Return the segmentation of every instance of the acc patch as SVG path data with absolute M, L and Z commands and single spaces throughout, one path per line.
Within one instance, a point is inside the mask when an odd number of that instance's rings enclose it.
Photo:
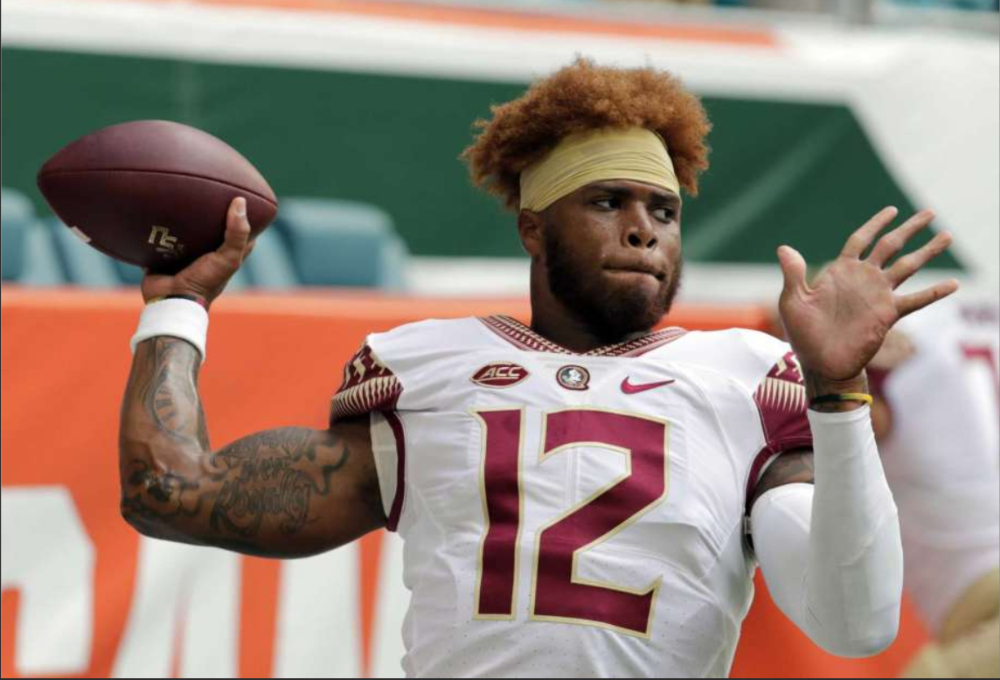
M 529 377 L 529 372 L 523 367 L 515 363 L 503 362 L 489 364 L 478 370 L 471 378 L 473 383 L 490 388 L 506 388 L 519 384 Z

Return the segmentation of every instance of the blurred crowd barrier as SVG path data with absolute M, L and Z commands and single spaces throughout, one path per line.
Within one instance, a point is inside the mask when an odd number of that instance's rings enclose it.
M 401 583 L 401 545 L 396 537 L 379 533 L 349 547 L 309 560 L 282 562 L 251 559 L 220 551 L 169 544 L 140 537 L 118 516 L 117 413 L 131 361 L 127 347 L 142 305 L 137 293 L 41 291 L 4 288 L 0 297 L 3 333 L 2 354 L 2 630 L 0 669 L 4 678 L 50 675 L 66 677 L 400 677 L 401 628 L 408 597 Z M 529 306 L 522 300 L 452 300 L 379 297 L 358 293 L 225 297 L 215 305 L 208 361 L 200 384 L 216 446 L 256 430 L 291 425 L 324 427 L 330 398 L 342 379 L 342 366 L 369 333 L 421 318 L 503 313 L 526 319 Z M 863 661 L 840 660 L 822 653 L 775 610 L 761 581 L 733 671 L 736 677 L 894 677 L 927 638 L 908 605 L 899 641 L 883 656 Z M 691 328 L 767 327 L 767 311 L 753 307 L 684 307 L 671 314 L 670 323 Z

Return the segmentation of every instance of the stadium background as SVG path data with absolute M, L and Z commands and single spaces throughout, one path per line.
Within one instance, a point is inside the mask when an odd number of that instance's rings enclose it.
M 762 326 L 781 281 L 772 260 L 776 245 L 789 241 L 815 263 L 837 251 L 846 231 L 885 204 L 939 209 L 939 225 L 958 235 L 953 255 L 937 263 L 975 290 L 996 292 L 999 280 L 1000 60 L 995 2 L 974 13 L 919 6 L 933 3 L 786 2 L 785 12 L 646 2 L 393 2 L 338 0 L 4 0 L 2 8 L 3 243 L 2 342 L 2 676 L 398 676 L 405 594 L 400 581 L 399 544 L 385 535 L 316 559 L 278 564 L 138 538 L 117 516 L 116 414 L 130 359 L 124 347 L 139 311 L 135 271 L 94 255 L 51 219 L 33 184 L 37 167 L 63 144 L 98 127 L 135 118 L 169 118 L 204 128 L 228 141 L 256 163 L 283 199 L 282 220 L 266 236 L 235 288 L 213 311 L 212 357 L 202 385 L 216 443 L 273 425 L 321 425 L 343 362 L 369 332 L 421 317 L 503 312 L 525 317 L 526 268 L 509 215 L 472 188 L 457 156 L 470 139 L 470 122 L 523 90 L 526 83 L 582 54 L 620 65 L 650 64 L 676 71 L 703 97 L 714 123 L 713 162 L 700 198 L 685 206 L 686 288 L 674 323 L 693 327 Z M 899 642 L 881 658 L 853 663 L 822 655 L 776 613 L 762 589 L 733 673 L 748 677 L 895 675 L 925 638 L 909 609 Z M 787 11 L 813 5 L 822 12 Z

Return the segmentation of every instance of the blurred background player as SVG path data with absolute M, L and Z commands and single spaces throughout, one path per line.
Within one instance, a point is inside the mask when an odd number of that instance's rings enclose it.
M 995 301 L 968 301 L 958 297 L 902 322 L 869 368 L 876 401 L 873 420 L 887 476 L 899 509 L 905 556 L 905 584 L 937 642 L 926 649 L 907 672 L 910 677 L 1000 677 L 1000 627 L 997 620 L 1000 603 L 1000 376 L 997 371 L 1000 354 L 1000 308 Z

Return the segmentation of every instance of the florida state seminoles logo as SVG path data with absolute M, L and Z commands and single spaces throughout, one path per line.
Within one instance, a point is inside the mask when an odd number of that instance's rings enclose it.
M 559 369 L 557 373 L 557 380 L 561 386 L 569 390 L 580 391 L 589 389 L 590 376 L 589 371 L 584 367 L 573 365 L 569 365 Z
M 529 376 L 529 372 L 521 366 L 513 363 L 503 362 L 489 364 L 480 369 L 471 379 L 474 383 L 485 387 L 496 388 L 511 387 L 520 383 Z

